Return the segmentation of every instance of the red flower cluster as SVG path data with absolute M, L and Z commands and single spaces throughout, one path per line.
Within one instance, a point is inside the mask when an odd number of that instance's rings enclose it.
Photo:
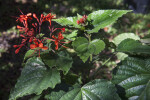
M 56 47 L 55 46 L 55 50 L 58 50 L 58 45 L 60 44 L 60 40 L 64 39 L 63 34 L 62 36 L 61 31 L 58 35 L 58 38 L 56 38 L 53 34 L 52 38 L 54 39 Z
M 32 41 L 35 43 L 33 44 L 31 44 L 30 47 L 32 49 L 40 49 L 47 50 L 48 48 L 49 47 L 43 46 L 42 40 L 41 42 L 38 38 L 38 40 L 36 39 Z
M 77 20 L 77 24 L 85 24 L 87 17 L 85 14 L 82 18 L 79 19 L 81 20 Z
M 23 38 L 21 44 L 19 45 L 15 45 L 12 47 L 17 48 L 15 52 L 17 54 L 21 48 L 27 44 L 31 45 L 30 46 L 30 50 L 31 49 L 39 50 L 39 57 L 40 55 L 40 51 L 41 49 L 46 50 L 49 48 L 45 46 L 44 47 L 44 43 L 45 39 L 39 38 L 37 38 L 37 34 L 38 36 L 41 32 L 41 27 L 42 23 L 46 21 L 49 22 L 49 26 L 48 26 L 50 30 L 50 38 L 45 38 L 51 40 L 52 40 L 56 46 L 55 49 L 56 50 L 58 50 L 58 46 L 62 44 L 59 43 L 66 43 L 64 42 L 59 42 L 64 38 L 62 34 L 62 32 L 65 32 L 65 28 L 55 28 L 51 26 L 51 23 L 52 19 L 56 18 L 56 15 L 54 15 L 50 13 L 45 16 L 46 15 L 41 14 L 41 16 L 39 20 L 37 16 L 34 12 L 33 14 L 31 13 L 26 14 L 28 15 L 24 15 L 21 10 L 19 11 L 23 14 L 19 16 L 16 21 L 19 22 L 20 22 L 24 25 L 22 26 L 17 25 L 18 30 L 24 33 L 19 36 Z M 58 34 L 54 35 L 51 36 L 52 33 L 55 33 L 53 32 L 57 30 L 61 30 L 60 31 Z M 33 18 L 34 20 L 35 18 L 37 22 L 32 23 Z M 57 38 L 54 36 L 58 35 L 58 37 Z

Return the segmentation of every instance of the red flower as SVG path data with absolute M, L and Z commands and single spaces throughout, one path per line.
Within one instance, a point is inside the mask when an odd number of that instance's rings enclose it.
M 77 24 L 85 24 L 87 17 L 85 14 L 82 18 L 79 19 L 81 20 L 77 20 Z
M 30 48 L 33 49 L 37 49 L 34 51 L 39 50 L 39 58 L 40 56 L 40 49 L 47 50 L 49 48 L 45 46 L 43 46 L 43 44 L 39 39 L 38 42 L 36 38 L 33 42 L 36 44 L 30 44 Z
M 63 32 L 65 32 L 65 28 L 56 28 L 56 30 L 59 29 Z
M 39 23 L 39 20 L 36 15 L 37 14 L 33 13 L 33 18 L 34 16 L 35 20 L 36 18 Z
M 31 20 L 32 20 L 32 16 L 31 18 L 32 14 L 33 13 L 30 13 L 26 14 L 25 16 L 21 10 L 19 11 L 23 14 L 19 16 L 16 21 L 21 21 L 19 22 L 23 23 L 26 28 L 28 27 L 28 22 L 26 21 Z
M 20 44 L 22 45 L 13 45 L 14 48 L 18 48 L 15 50 L 16 55 L 24 45 L 25 44 Z
M 17 28 L 21 31 L 25 31 L 25 33 L 20 35 L 20 37 L 21 37 L 25 38 L 21 40 L 23 41 L 27 40 L 25 41 L 29 40 L 29 42 L 33 42 L 31 41 L 33 40 L 35 36 L 35 32 L 33 28 L 30 29 L 30 30 L 27 28 L 22 27 L 17 25 Z
M 43 21 L 48 21 L 50 24 L 51 27 L 51 20 L 56 18 L 56 15 L 52 15 L 50 12 L 49 14 L 45 16 L 44 15 L 42 16 L 41 14 L 41 19 L 43 16 Z
M 33 42 L 36 44 L 31 44 L 30 47 L 32 49 L 39 48 L 45 50 L 49 49 L 47 48 L 49 47 L 43 46 L 43 44 L 39 39 L 39 43 L 36 38 Z
M 20 32 L 23 32 L 23 30 L 26 34 L 29 29 L 28 27 L 22 27 L 18 25 L 17 26 L 17 30 L 18 28 Z
M 63 35 L 61 33 L 61 31 L 58 35 L 58 38 L 56 38 L 53 34 L 52 38 L 56 40 L 52 40 L 55 41 L 55 46 L 56 44 L 55 50 L 58 50 L 58 47 L 60 43 L 60 40 L 64 39 Z

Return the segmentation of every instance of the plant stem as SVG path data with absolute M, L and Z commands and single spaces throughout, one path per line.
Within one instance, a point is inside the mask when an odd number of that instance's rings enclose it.
M 89 44 L 91 41 L 91 34 L 88 34 Z M 92 53 L 90 56 L 90 62 L 92 62 Z

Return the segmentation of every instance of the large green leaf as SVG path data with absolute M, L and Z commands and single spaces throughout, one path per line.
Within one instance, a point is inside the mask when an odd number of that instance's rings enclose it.
M 124 33 L 120 34 L 113 39 L 113 43 L 117 46 L 124 40 L 129 38 L 132 39 L 136 40 L 140 40 L 140 37 L 139 36 L 134 34 L 135 33 Z
M 76 28 L 81 28 L 81 26 L 77 24 L 77 19 L 79 18 L 75 17 L 66 17 L 68 18 L 64 18 L 54 19 L 52 20 L 63 26 L 75 27 Z
M 125 59 L 122 63 L 122 64 L 117 66 L 118 69 L 113 77 L 113 78 L 112 82 L 119 85 L 120 86 L 124 88 L 125 88 L 126 94 L 126 95 L 129 99 L 130 100 L 149 100 L 148 97 L 149 99 L 150 91 L 149 93 L 150 89 L 149 87 L 150 75 L 150 59 L 145 59 L 133 58 L 129 57 Z M 148 99 L 145 99 L 146 98 Z
M 88 15 L 88 20 L 92 20 L 92 23 L 94 27 L 92 30 L 88 30 L 88 33 L 92 33 L 97 32 L 101 29 L 113 23 L 120 17 L 128 12 L 130 12 L 130 10 L 97 10 L 99 11 L 95 11 Z
M 129 38 L 132 39 L 136 40 L 140 40 L 139 36 L 138 36 L 133 33 L 123 33 L 121 34 L 120 34 L 113 39 L 113 43 L 117 46 L 124 40 Z M 128 55 L 124 53 L 120 52 L 119 51 L 116 55 L 119 60 L 124 60 L 124 58 L 128 57 Z
M 51 68 L 55 66 L 56 66 L 58 70 L 61 70 L 65 73 L 63 74 L 67 74 L 71 67 L 72 67 L 72 62 L 73 64 L 72 58 L 69 56 L 70 55 L 65 52 L 59 52 L 58 55 L 54 54 L 56 55 L 52 55 L 48 53 L 42 54 L 41 57 L 45 64 L 49 66 Z
M 109 81 L 97 79 L 97 80 L 92 81 L 88 83 L 81 87 L 76 87 L 67 92 L 63 91 L 56 92 L 52 94 L 53 96 L 53 97 L 51 95 L 51 98 L 53 98 L 52 100 L 120 100 L 119 96 L 117 95 L 115 86 L 110 82 Z M 55 96 L 53 95 L 57 96 L 58 97 L 54 97 Z
M 81 58 L 83 62 L 86 62 L 90 55 L 93 54 L 97 54 L 101 52 L 105 47 L 105 43 L 101 40 L 97 39 L 95 39 L 90 42 L 87 42 L 89 41 L 85 38 L 83 37 L 80 37 L 76 38 L 76 39 L 73 43 L 73 45 L 72 43 L 73 47 L 77 53 L 77 55 Z
M 55 69 L 47 69 L 42 61 L 38 58 L 30 58 L 27 62 L 21 73 L 21 75 L 18 80 L 16 84 L 14 89 L 11 92 L 9 100 L 14 100 L 18 98 L 19 97 L 21 97 L 27 95 L 32 94 L 34 93 L 38 95 L 42 93 L 42 91 L 48 88 L 49 87 L 54 88 L 56 84 L 60 83 L 60 76 L 59 72 Z
M 150 52 L 150 46 L 146 45 L 141 45 L 143 44 L 138 41 L 131 39 L 126 39 L 124 40 L 118 45 L 117 50 L 117 51 L 126 53 L 135 54 L 146 54 L 144 55 L 150 54 L 149 50 Z

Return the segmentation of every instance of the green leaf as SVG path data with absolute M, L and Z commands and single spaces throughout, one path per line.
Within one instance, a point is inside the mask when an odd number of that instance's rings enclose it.
M 74 41 L 76 38 L 78 30 L 74 30 L 72 33 L 68 34 L 63 34 L 63 35 L 66 39 Z
M 129 38 L 132 39 L 136 40 L 140 40 L 140 37 L 139 36 L 134 34 L 135 33 L 124 33 L 120 34 L 113 39 L 113 43 L 117 46 L 124 40 Z
M 41 96 L 42 95 L 37 95 L 32 98 L 29 100 L 39 100 Z
M 121 65 L 117 66 L 118 69 L 113 77 L 113 78 L 112 82 L 116 84 L 117 84 L 125 89 L 126 93 L 126 95 L 129 99 L 130 100 L 150 100 L 148 99 L 144 99 L 145 98 L 149 98 L 149 95 L 146 95 L 150 93 L 149 91 L 150 91 L 149 85 L 150 77 L 150 59 L 145 59 L 133 58 L 129 57 L 127 58 L 123 61 Z M 140 99 L 141 97 L 142 99 Z
M 120 43 L 117 48 L 117 51 L 126 53 L 135 54 L 141 54 L 145 55 L 150 54 L 149 50 L 150 52 L 150 46 L 146 45 L 143 45 L 138 41 L 131 39 L 126 39 Z
M 76 51 L 80 53 L 85 52 L 89 51 L 88 50 L 88 45 L 90 44 L 87 43 L 86 43 L 79 45 L 76 49 Z
M 27 51 L 24 57 L 24 61 L 25 60 L 30 57 L 32 56 L 35 51 L 35 50 L 30 49 L 30 50 Z
M 66 92 L 62 90 L 61 90 L 57 92 L 53 92 L 49 95 L 47 95 L 46 94 L 45 99 L 50 100 L 59 100 Z
M 78 20 L 83 17 L 83 16 L 77 13 L 77 16 Z
M 75 27 L 76 28 L 81 28 L 81 26 L 77 24 L 77 17 L 66 17 L 68 18 L 64 18 L 54 19 L 52 20 L 63 26 Z
M 73 89 L 74 88 L 69 85 L 63 82 L 59 83 L 61 84 L 57 84 L 55 88 L 50 91 L 49 90 L 49 94 L 45 95 L 45 99 L 50 100 L 57 100 L 61 98 L 66 92 Z M 76 85 L 75 84 L 75 86 L 76 86 Z M 78 86 L 79 88 L 79 85 Z
M 32 57 L 39 56 L 39 52 L 40 51 L 31 49 L 27 51 L 24 57 L 24 61 L 26 61 L 28 59 Z M 40 54 L 41 55 L 49 52 L 49 50 L 44 50 L 44 52 L 41 51 Z
M 130 10 L 97 10 L 99 11 L 95 11 L 88 15 L 88 20 L 91 20 L 94 27 L 92 30 L 88 30 L 88 33 L 93 33 L 97 32 L 101 29 L 113 23 L 120 17 L 128 12 L 130 12 Z
M 69 56 L 70 55 L 65 52 L 59 52 L 58 55 L 54 54 L 56 55 L 52 55 L 48 53 L 46 53 L 42 55 L 41 56 L 41 57 L 45 64 L 49 66 L 51 68 L 55 66 L 57 66 L 55 67 L 59 70 L 61 70 L 65 73 L 63 74 L 67 74 L 71 67 L 72 67 L 72 62 L 73 64 L 72 58 Z
M 121 34 L 120 34 L 113 39 L 113 43 L 117 46 L 124 40 L 129 38 L 132 39 L 136 40 L 140 40 L 140 37 L 136 35 L 133 33 L 123 33 Z M 116 55 L 119 60 L 124 60 L 124 58 L 128 57 L 128 55 L 124 53 L 120 52 L 119 51 Z
M 95 48 L 94 49 L 94 53 L 92 53 L 96 55 L 99 54 L 100 51 L 101 53 L 102 49 L 103 51 L 105 47 L 105 43 L 101 40 L 97 39 L 93 40 L 90 42 L 89 48 L 90 47 L 94 46 Z
M 54 68 L 52 67 L 56 66 L 57 63 L 56 62 L 58 58 L 58 56 L 54 54 L 53 56 L 52 52 L 50 55 L 50 53 L 46 53 L 44 54 L 43 55 L 42 53 L 41 58 L 45 64 L 49 66 L 50 68 Z
M 124 60 L 127 56 L 128 58 L 128 55 L 124 53 L 120 52 L 116 52 L 118 53 L 116 55 L 118 60 Z
M 102 40 L 96 39 L 93 40 L 89 43 L 87 39 L 83 37 L 80 37 L 76 38 L 76 39 L 72 44 L 72 45 L 74 49 L 77 53 L 77 55 L 81 58 L 83 62 L 86 62 L 91 54 L 97 54 L 101 52 L 105 47 L 105 44 Z
M 80 45 L 86 43 L 84 44 L 88 43 L 88 40 L 86 38 L 82 37 L 80 37 L 76 38 L 76 40 L 72 43 L 74 44 L 72 44 L 74 48 L 76 48 Z
M 77 55 L 81 58 L 83 62 L 86 62 L 90 55 L 90 54 L 87 47 L 88 47 L 88 40 L 86 38 L 82 37 L 80 37 L 76 38 L 76 39 L 72 44 L 72 45 L 74 49 L 77 53 Z
M 69 55 L 69 54 L 66 53 L 68 52 L 60 52 L 58 53 L 59 59 L 58 57 L 56 64 L 57 62 L 57 67 L 58 69 L 63 71 L 65 75 L 66 74 L 67 74 L 71 67 L 72 67 L 72 63 L 73 63 L 72 59 Z
M 42 61 L 38 58 L 30 58 L 27 62 L 21 73 L 21 75 L 18 80 L 16 84 L 14 89 L 11 91 L 9 100 L 13 100 L 26 95 L 32 94 L 34 93 L 38 95 L 42 93 L 42 91 L 48 88 L 49 87 L 54 88 L 56 84 L 60 83 L 60 76 L 59 72 L 55 69 L 47 69 Z
M 73 85 L 80 81 L 80 77 L 77 75 L 73 73 L 69 73 L 63 77 L 63 80 L 66 84 Z
M 97 79 L 97 80 L 92 81 L 86 84 L 80 88 L 81 87 L 76 87 L 73 89 L 65 93 L 65 91 L 59 91 L 57 94 L 55 91 L 55 95 L 58 97 L 55 97 L 51 100 L 120 100 L 119 96 L 117 95 L 115 86 L 110 82 L 109 81 Z
M 150 81 L 149 81 L 146 86 L 146 87 L 142 93 L 139 97 L 139 100 L 150 100 Z

